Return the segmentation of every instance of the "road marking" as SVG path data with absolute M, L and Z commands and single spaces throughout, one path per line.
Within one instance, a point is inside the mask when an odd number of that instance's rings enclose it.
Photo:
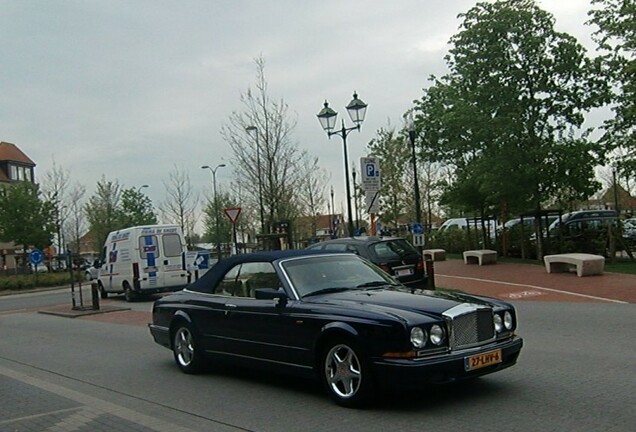
M 595 296 L 561 290 L 549 288 L 530 285 L 484 279 L 478 278 L 458 276 L 444 275 L 438 275 L 443 277 L 459 279 L 472 280 L 482 282 L 501 284 L 513 286 L 518 287 L 524 287 L 546 291 L 562 294 L 576 296 L 591 299 L 615 303 L 624 304 L 629 304 L 629 302 Z
M 539 296 L 547 294 L 545 293 L 540 291 L 534 290 L 525 290 L 525 291 L 510 293 L 503 293 L 499 295 L 505 297 L 512 299 L 517 299 L 521 298 Z

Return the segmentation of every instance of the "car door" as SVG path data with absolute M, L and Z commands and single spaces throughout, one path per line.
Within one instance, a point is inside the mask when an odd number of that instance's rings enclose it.
M 282 283 L 272 264 L 268 262 L 243 263 L 241 267 L 241 277 L 244 282 L 238 295 L 228 298 L 225 305 L 226 311 L 223 324 L 232 353 L 245 357 L 270 361 L 297 364 L 303 357 L 303 353 L 297 345 L 299 341 L 295 340 L 291 332 L 294 325 L 293 308 L 280 306 L 278 299 L 255 299 L 255 290 L 261 288 L 282 289 Z
M 188 312 L 202 338 L 203 347 L 206 351 L 217 354 L 232 353 L 235 349 L 231 334 L 231 329 L 227 322 L 228 310 L 232 308 L 233 300 L 240 292 L 242 283 L 240 270 L 242 265 L 238 264 L 228 270 L 217 285 L 209 287 L 210 291 L 202 292 L 190 300 L 188 304 Z

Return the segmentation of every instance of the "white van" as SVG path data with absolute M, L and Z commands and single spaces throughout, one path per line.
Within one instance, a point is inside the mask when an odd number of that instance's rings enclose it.
M 102 252 L 101 264 L 97 284 L 102 298 L 107 298 L 109 293 L 124 293 L 127 301 L 132 301 L 136 296 L 163 292 L 180 290 L 188 283 L 188 272 L 184 269 L 183 256 L 187 249 L 184 237 L 179 225 L 148 225 L 127 228 L 111 232 L 108 236 Z
M 438 230 L 438 232 L 444 232 L 458 230 L 465 230 L 469 228 L 469 224 L 471 230 L 478 229 L 482 229 L 482 224 L 481 220 L 472 218 L 450 218 L 443 223 Z M 496 231 L 498 227 L 496 220 L 485 220 L 486 230 L 490 231 L 493 236 L 495 231 Z

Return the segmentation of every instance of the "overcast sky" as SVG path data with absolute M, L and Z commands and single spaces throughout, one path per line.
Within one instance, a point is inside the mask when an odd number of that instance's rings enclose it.
M 14 143 L 36 163 L 36 181 L 41 181 L 54 162 L 70 172 L 70 180 L 86 185 L 88 198 L 103 175 L 125 187 L 151 186 L 144 190 L 156 206 L 165 199 L 164 183 L 175 166 L 188 170 L 194 191 L 202 196 L 211 195 L 211 174 L 200 165 L 229 164 L 217 173 L 218 186 L 227 188 L 234 173 L 229 148 L 218 133 L 232 111 L 241 110 L 240 95 L 256 83 L 255 57 L 263 56 L 270 95 L 287 103 L 297 123 L 294 137 L 299 147 L 320 158 L 320 165 L 330 173 L 338 210 L 345 204 L 342 141 L 337 135 L 329 141 L 315 117 L 325 100 L 349 122 L 344 106 L 351 100 L 354 89 L 369 107 L 360 133 L 353 132 L 348 139 L 350 164 L 359 165 L 359 158 L 366 154 L 366 144 L 382 126 L 401 126 L 401 116 L 421 95 L 430 74 L 444 75 L 447 42 L 461 24 L 457 16 L 477 3 L 470 0 L 382 0 L 366 1 L 325 0 L 318 2 L 283 0 L 256 1 L 238 0 L 181 1 L 131 0 L 76 1 L 66 0 L 0 0 L 0 140 Z M 590 28 L 583 25 L 589 6 L 589 0 L 543 0 L 539 4 L 555 16 L 557 30 L 569 32 L 591 51 Z

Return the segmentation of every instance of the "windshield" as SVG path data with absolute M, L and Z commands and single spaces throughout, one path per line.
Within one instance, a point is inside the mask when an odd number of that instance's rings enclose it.
M 281 265 L 300 298 L 312 294 L 362 289 L 370 289 L 392 285 L 400 285 L 397 281 L 374 265 L 355 255 L 345 254 L 335 254 L 327 256 L 311 256 L 284 261 Z

